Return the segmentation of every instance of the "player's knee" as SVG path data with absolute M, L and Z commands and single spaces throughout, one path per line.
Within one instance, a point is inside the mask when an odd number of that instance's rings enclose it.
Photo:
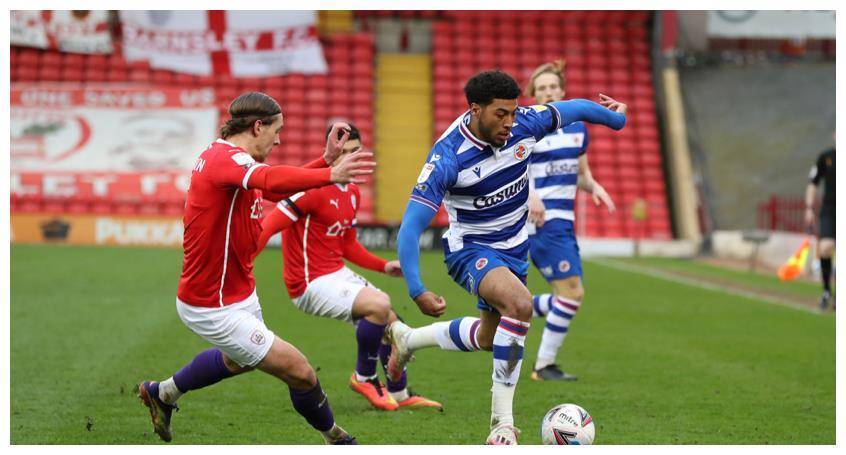
M 501 312 L 502 315 L 508 317 L 522 321 L 530 321 L 533 315 L 533 307 L 531 295 L 527 295 L 514 299 L 505 306 L 504 311 Z
M 573 300 L 579 302 L 583 301 L 584 297 L 584 289 L 581 285 L 570 289 L 568 291 L 565 295 L 558 296 L 568 300 Z
M 530 298 L 526 300 L 520 300 L 517 307 L 517 312 L 516 319 L 523 321 L 531 321 L 533 314 L 533 307 L 532 302 Z
M 822 240 L 819 245 L 820 253 L 820 257 L 825 258 L 829 258 L 833 256 L 834 249 L 835 245 L 835 241 L 826 240 Z
M 253 369 L 252 367 L 248 367 L 242 366 L 224 354 L 222 356 L 223 363 L 227 370 L 234 374 L 237 374 L 249 371 Z
M 379 292 L 378 297 L 375 298 L 370 308 L 371 308 L 368 315 L 368 319 L 372 322 L 379 324 L 384 325 L 390 322 L 392 310 L 389 296 L 383 292 Z
M 317 384 L 317 379 L 315 371 L 307 361 L 304 359 L 292 365 L 288 372 L 288 381 L 286 381 L 290 387 L 297 389 L 309 389 L 313 387 Z

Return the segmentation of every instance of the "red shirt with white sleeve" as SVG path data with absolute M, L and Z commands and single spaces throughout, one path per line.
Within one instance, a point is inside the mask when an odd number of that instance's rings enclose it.
M 263 230 L 259 245 L 260 250 L 273 234 L 282 230 L 283 276 L 290 298 L 297 298 L 303 294 L 310 282 L 320 277 L 337 271 L 344 267 L 346 259 L 362 267 L 383 273 L 387 261 L 372 254 L 357 241 L 356 214 L 361 200 L 358 187 L 354 184 L 345 185 L 333 184 L 296 194 L 280 202 L 262 223 Z
M 192 171 L 183 220 L 184 230 L 184 259 L 177 295 L 180 300 L 189 305 L 205 307 L 219 307 L 243 301 L 255 291 L 255 281 L 252 272 L 257 240 L 261 233 L 262 191 L 298 191 L 330 183 L 329 169 L 306 169 L 287 166 L 269 166 L 257 162 L 243 149 L 219 138 L 201 154 Z M 315 168 L 320 165 L 319 161 L 308 165 Z

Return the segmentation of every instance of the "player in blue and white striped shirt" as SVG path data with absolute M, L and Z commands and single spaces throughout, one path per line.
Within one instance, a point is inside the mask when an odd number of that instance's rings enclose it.
M 519 376 L 525 338 L 532 315 L 532 297 L 525 285 L 528 263 L 527 201 L 529 192 L 528 162 L 536 142 L 566 124 L 582 120 L 604 124 L 618 130 L 625 125 L 624 106 L 609 98 L 602 101 L 603 106 L 586 100 L 574 100 L 527 108 L 518 106 L 519 87 L 512 77 L 501 71 L 484 71 L 470 79 L 464 88 L 470 109 L 456 120 L 434 145 L 417 181 L 406 209 L 398 239 L 398 254 L 410 295 L 424 314 L 437 317 L 445 311 L 446 300 L 424 287 L 419 272 L 419 238 L 443 202 L 450 217 L 450 228 L 443 238 L 446 266 L 453 279 L 477 297 L 481 318 L 466 317 L 413 329 L 400 322 L 392 323 L 387 332 L 396 349 L 394 374 L 399 374 L 416 349 L 437 346 L 445 350 L 464 351 L 493 350 L 493 374 L 491 432 L 486 442 L 490 444 L 516 444 L 518 431 L 514 426 L 512 407 L 514 391 Z
M 595 204 L 604 203 L 612 213 L 615 209 L 614 203 L 603 187 L 593 179 L 587 160 L 588 132 L 583 122 L 575 122 L 548 135 L 536 144 L 531 158 L 530 171 L 533 187 L 529 200 L 530 253 L 532 261 L 551 286 L 554 293 L 533 296 L 534 316 L 547 318 L 532 376 L 533 380 L 576 380 L 576 376 L 563 372 L 556 363 L 556 356 L 563 343 L 571 322 L 580 307 L 584 294 L 580 253 L 574 230 L 574 204 L 577 188 L 591 193 Z M 564 61 L 543 64 L 534 71 L 526 89 L 526 95 L 534 98 L 540 104 L 563 100 L 565 90 Z

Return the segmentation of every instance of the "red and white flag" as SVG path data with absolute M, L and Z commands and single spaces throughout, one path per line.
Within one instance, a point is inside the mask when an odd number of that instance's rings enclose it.
M 112 52 L 112 42 L 108 11 L 86 10 L 68 11 L 31 10 L 27 11 L 10 11 L 10 44 L 15 45 L 57 50 L 65 52 L 95 54 Z
M 151 67 L 198 75 L 230 75 L 236 77 L 264 77 L 292 73 L 325 74 L 328 69 L 317 34 L 315 11 L 160 11 L 120 11 L 123 32 L 124 56 L 128 61 L 147 60 Z

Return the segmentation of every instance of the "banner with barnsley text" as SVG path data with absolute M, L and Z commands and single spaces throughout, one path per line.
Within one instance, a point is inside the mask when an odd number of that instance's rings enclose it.
M 148 61 L 151 67 L 198 75 L 227 75 L 235 77 L 265 77 L 291 73 L 314 74 L 325 74 L 328 69 L 318 37 L 316 25 L 317 15 L 314 11 L 120 11 L 122 28 L 124 57 L 129 61 Z
M 54 84 L 12 85 L 11 92 L 10 131 L 11 194 L 67 197 L 81 195 L 106 196 L 149 196 L 164 191 L 168 194 L 184 193 L 191 168 L 199 155 L 216 136 L 218 117 L 213 89 L 143 88 L 128 86 L 84 86 Z
M 101 10 L 59 10 L 55 11 L 43 10 L 10 11 L 10 45 L 34 47 L 44 49 L 58 50 L 63 52 L 92 54 L 109 53 L 113 51 L 111 32 L 109 21 L 109 12 Z

